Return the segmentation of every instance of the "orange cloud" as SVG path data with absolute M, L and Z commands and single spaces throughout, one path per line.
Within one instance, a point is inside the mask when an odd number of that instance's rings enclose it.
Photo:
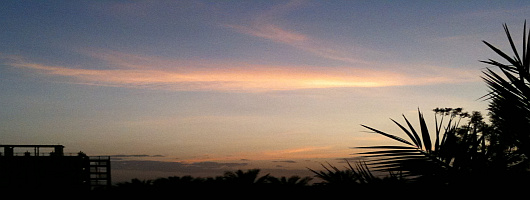
M 319 88 L 352 87 L 377 87 L 459 82 L 473 80 L 468 78 L 476 75 L 457 69 L 451 70 L 434 66 L 421 66 L 421 69 L 409 73 L 349 67 L 290 66 L 257 65 L 241 63 L 226 63 L 211 61 L 200 61 L 194 62 L 190 61 L 170 60 L 159 58 L 117 53 L 98 53 L 95 57 L 107 61 L 109 69 L 84 69 L 61 66 L 53 66 L 36 63 L 27 62 L 22 59 L 18 59 L 10 65 L 20 68 L 30 69 L 32 72 L 55 77 L 63 77 L 65 81 L 80 84 L 138 88 L 146 88 L 185 91 L 207 90 L 238 91 L 250 92 L 255 91 L 288 90 Z
M 310 147 L 305 147 L 289 149 L 276 150 L 257 152 L 242 152 L 236 155 L 227 156 L 215 155 L 211 155 L 205 156 L 198 158 L 187 159 L 181 160 L 181 162 L 188 163 L 198 162 L 215 161 L 235 161 L 248 159 L 253 161 L 274 160 L 284 159 L 301 160 L 311 159 L 334 158 L 341 158 L 352 153 L 350 149 L 344 149 L 338 150 L 331 147 L 322 147 L 308 146 Z

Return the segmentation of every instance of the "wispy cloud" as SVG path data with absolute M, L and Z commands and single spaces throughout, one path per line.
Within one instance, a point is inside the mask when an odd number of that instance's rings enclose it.
M 408 85 L 418 85 L 442 83 L 463 82 L 473 80 L 476 75 L 471 72 L 455 69 L 451 70 L 446 68 L 425 65 L 412 67 L 413 71 L 398 71 L 380 70 L 345 67 L 301 66 L 284 66 L 262 65 L 234 62 L 204 61 L 189 61 L 175 60 L 114 52 L 99 52 L 91 55 L 95 58 L 107 62 L 107 69 L 91 69 L 75 67 L 49 65 L 27 61 L 21 58 L 13 59 L 7 64 L 22 69 L 29 69 L 29 72 L 54 77 L 54 81 L 61 81 L 78 84 L 94 85 L 118 87 L 143 88 L 182 91 L 209 91 L 213 90 L 253 92 L 260 91 L 308 89 L 316 88 L 353 87 L 378 87 Z
M 335 60 L 346 62 L 346 63 L 367 64 L 372 63 L 355 56 L 353 53 L 340 49 L 335 45 L 329 44 L 328 42 L 317 39 L 305 34 L 297 32 L 281 26 L 277 24 L 283 16 L 296 9 L 304 5 L 304 1 L 294 0 L 296 1 L 290 1 L 284 4 L 281 4 L 256 15 L 254 19 L 249 23 L 244 25 L 239 24 L 237 25 L 230 24 L 226 26 L 240 33 L 270 40 L 274 42 L 285 44 L 313 54 L 320 57 Z
M 333 60 L 343 61 L 348 63 L 367 64 L 371 63 L 371 62 L 358 58 L 351 53 L 346 51 L 343 51 L 324 42 L 306 35 L 283 28 L 273 24 L 264 24 L 259 23 L 246 26 L 238 25 L 226 25 L 232 28 L 238 32 L 270 40 L 276 42 L 288 45 L 313 54 L 317 56 Z
M 277 42 L 288 44 L 293 46 L 302 47 L 303 44 L 310 42 L 311 38 L 309 36 L 284 29 L 272 24 L 254 24 L 249 26 L 237 25 L 227 25 L 227 26 L 236 30 L 243 33 L 271 40 Z
M 121 154 L 117 155 L 108 155 L 114 159 L 117 158 L 119 159 L 124 158 L 151 158 L 156 157 L 154 158 L 163 157 L 165 156 L 161 155 L 150 155 L 142 154 L 128 155 L 124 154 Z

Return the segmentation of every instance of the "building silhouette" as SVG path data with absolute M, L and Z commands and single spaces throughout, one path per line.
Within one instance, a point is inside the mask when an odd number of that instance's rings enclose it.
M 65 155 L 64 150 L 64 146 L 60 145 L 0 145 L 0 191 L 21 190 L 33 191 L 37 190 L 60 191 L 88 191 L 100 188 L 110 187 L 111 183 L 110 157 L 106 156 L 100 157 L 90 157 L 81 152 L 74 154 Z M 41 152 L 41 149 L 51 149 L 51 152 Z M 27 150 L 21 152 L 20 149 Z

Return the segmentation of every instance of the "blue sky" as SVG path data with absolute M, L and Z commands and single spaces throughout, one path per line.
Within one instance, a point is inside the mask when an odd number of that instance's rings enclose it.
M 125 158 L 170 162 L 185 165 L 201 163 L 220 164 L 217 169 L 244 166 L 288 170 L 304 168 L 319 162 L 349 157 L 354 153 L 350 147 L 386 143 L 386 139 L 366 132 L 359 124 L 363 124 L 400 134 L 389 118 L 400 120 L 403 113 L 414 120 L 420 107 L 428 119 L 433 118 L 431 110 L 436 107 L 462 107 L 466 110 L 486 113 L 487 103 L 477 99 L 488 92 L 480 77 L 486 66 L 478 61 L 498 57 L 481 42 L 485 40 L 503 49 L 509 48 L 501 25 L 506 22 L 516 39 L 522 37 L 522 26 L 530 7 L 526 1 L 165 1 L 116 1 L 4 1 L 0 7 L 0 132 L 3 144 L 61 144 L 72 152 L 82 151 L 90 155 L 145 155 Z

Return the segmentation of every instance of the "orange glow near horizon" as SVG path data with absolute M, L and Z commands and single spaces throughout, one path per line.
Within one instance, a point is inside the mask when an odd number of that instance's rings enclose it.
M 214 161 L 239 161 L 243 160 L 260 161 L 285 160 L 301 160 L 320 159 L 341 158 L 352 153 L 351 149 L 345 149 L 337 150 L 330 147 L 312 147 L 305 147 L 289 149 L 277 150 L 266 151 L 258 152 L 251 152 L 241 153 L 237 155 L 224 156 L 218 155 L 211 155 L 197 158 L 183 159 L 177 162 L 192 163 Z

